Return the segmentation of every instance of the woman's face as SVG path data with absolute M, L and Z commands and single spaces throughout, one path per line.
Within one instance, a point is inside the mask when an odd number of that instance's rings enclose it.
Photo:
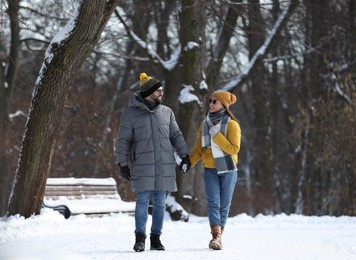
M 222 103 L 218 100 L 212 97 L 209 100 L 209 111 L 210 113 L 214 113 L 220 111 L 223 107 Z

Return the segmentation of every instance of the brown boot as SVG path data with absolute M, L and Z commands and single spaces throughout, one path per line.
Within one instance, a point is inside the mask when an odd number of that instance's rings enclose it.
M 223 248 L 222 241 L 222 236 L 224 231 L 224 227 L 222 225 L 221 227 L 221 237 L 220 241 L 221 249 Z
M 209 243 L 209 248 L 213 250 L 220 250 L 222 249 L 221 240 L 221 227 L 217 225 L 212 225 L 211 228 L 212 239 Z

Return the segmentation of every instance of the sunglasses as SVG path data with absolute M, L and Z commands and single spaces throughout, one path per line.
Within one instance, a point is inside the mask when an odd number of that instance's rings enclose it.
M 212 103 L 215 105 L 218 101 L 219 100 L 213 99 L 209 99 L 209 104 Z

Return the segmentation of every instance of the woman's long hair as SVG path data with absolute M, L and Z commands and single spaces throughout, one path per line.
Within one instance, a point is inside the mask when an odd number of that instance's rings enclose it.
M 238 121 L 230 109 L 224 106 L 224 108 L 227 112 L 231 118 L 237 122 L 238 122 Z

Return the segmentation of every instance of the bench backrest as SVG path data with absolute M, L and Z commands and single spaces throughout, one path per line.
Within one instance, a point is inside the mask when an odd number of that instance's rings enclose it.
M 119 196 L 117 191 L 117 187 L 116 182 L 113 178 L 48 178 L 46 183 L 45 196 L 46 199 L 57 199 L 64 196 L 70 199 L 79 199 L 99 197 L 112 198 L 118 198 Z

